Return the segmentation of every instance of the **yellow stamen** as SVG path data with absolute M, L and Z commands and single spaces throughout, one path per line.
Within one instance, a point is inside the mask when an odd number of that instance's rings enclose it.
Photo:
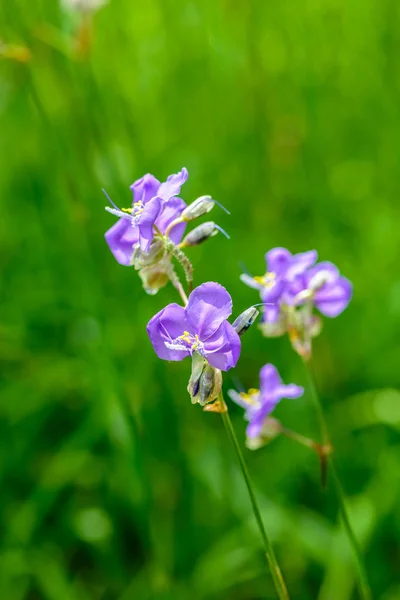
M 256 276 L 253 278 L 255 282 L 259 284 L 268 289 L 272 288 L 275 284 L 276 277 L 276 273 L 272 272 L 266 272 L 265 275 L 261 276 Z
M 197 349 L 200 343 L 200 341 L 198 336 L 196 333 L 195 337 L 195 341 L 192 345 L 192 349 L 195 350 Z
M 132 208 L 122 208 L 121 211 L 124 212 L 131 214 L 132 212 Z
M 258 403 L 256 396 L 258 396 L 259 392 L 259 390 L 254 388 L 250 388 L 247 393 L 243 392 L 240 393 L 240 395 L 245 402 L 250 405 L 256 406 Z
M 192 340 L 189 332 L 185 330 L 182 335 L 177 338 L 181 340 L 182 340 L 190 344 Z

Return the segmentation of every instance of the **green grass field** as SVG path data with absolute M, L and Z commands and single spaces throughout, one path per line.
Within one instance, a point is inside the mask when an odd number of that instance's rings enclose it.
M 258 600 L 275 598 L 246 492 L 219 416 L 191 405 L 186 389 L 191 363 L 158 361 L 144 328 L 154 313 L 178 298 L 170 285 L 153 297 L 145 295 L 135 270 L 118 265 L 102 237 L 115 219 L 104 211 L 103 187 L 120 206 L 131 203 L 130 183 L 149 171 L 162 180 L 186 165 L 190 174 L 182 196 L 187 202 L 209 193 L 232 211 L 230 217 L 215 207 L 212 217 L 231 234 L 230 242 L 220 235 L 188 253 L 195 267 L 195 282 L 219 281 L 233 296 L 236 315 L 255 301 L 257 295 L 238 280 L 244 264 L 255 275 L 264 272 L 264 253 L 273 246 L 285 246 L 295 253 L 316 247 L 322 260 L 332 260 L 354 284 L 354 300 L 340 318 L 328 320 L 314 347 L 316 370 L 351 518 L 363 549 L 374 599 L 399 600 L 400 524 L 400 379 L 398 342 L 400 327 L 399 219 L 400 215 L 400 4 L 394 0 L 255 0 L 246 3 L 232 0 L 112 0 L 92 16 L 88 31 L 81 16 L 51 0 L 4 0 L 0 5 L 0 259 L 2 279 L 0 323 L 1 392 L 0 409 L 1 528 L 0 533 L 0 597 L 5 600 Z M 279 439 L 258 452 L 245 451 L 267 526 L 293 600 L 347 600 L 358 598 L 352 555 L 338 519 L 337 503 L 331 483 L 322 491 L 317 457 L 289 440 Z M 259 368 L 268 361 L 277 365 L 285 381 L 307 384 L 302 365 L 285 338 L 266 340 L 254 326 L 244 338 L 240 365 L 225 377 L 226 390 L 239 380 L 246 388 L 257 385 Z M 287 425 L 317 440 L 318 428 L 308 391 L 302 400 L 282 402 L 276 413 Z M 242 411 L 231 403 L 231 415 L 242 443 L 246 434 Z

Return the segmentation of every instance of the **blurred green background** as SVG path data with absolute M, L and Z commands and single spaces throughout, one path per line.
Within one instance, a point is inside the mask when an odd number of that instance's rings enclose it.
M 314 348 L 317 374 L 355 529 L 362 544 L 375 598 L 400 599 L 399 564 L 400 380 L 398 342 L 400 324 L 399 222 L 400 166 L 400 4 L 395 0 L 256 0 L 246 3 L 233 0 L 113 0 L 90 17 L 49 0 L 14 0 L 0 3 L 0 194 L 2 205 L 0 228 L 2 286 L 0 322 L 1 390 L 0 416 L 1 474 L 0 597 L 9 600 L 254 600 L 275 597 L 243 483 L 219 416 L 191 406 L 186 387 L 191 363 L 166 363 L 156 358 L 146 334 L 145 323 L 177 295 L 169 286 L 154 297 L 145 296 L 135 270 L 117 265 L 102 236 L 115 220 L 104 211 L 103 186 L 120 206 L 130 205 L 130 183 L 148 171 L 162 180 L 186 165 L 190 175 L 181 195 L 187 202 L 209 192 L 231 210 L 230 218 L 216 207 L 212 217 L 231 234 L 231 242 L 220 236 L 189 252 L 195 266 L 196 282 L 220 281 L 233 295 L 236 315 L 256 300 L 256 293 L 239 282 L 242 261 L 253 274 L 264 273 L 264 252 L 279 244 L 297 252 L 316 247 L 322 260 L 333 260 L 356 287 L 353 302 L 342 316 L 327 323 Z M 357 597 L 352 557 L 337 518 L 337 504 L 331 484 L 322 492 L 317 457 L 287 439 L 280 439 L 258 452 L 245 451 L 266 521 L 293 599 L 344 600 Z M 242 358 L 234 374 L 224 378 L 227 389 L 235 376 L 246 387 L 258 386 L 258 369 L 269 360 L 277 365 L 285 381 L 306 384 L 303 367 L 285 339 L 265 340 L 254 326 L 243 340 Z M 280 404 L 275 415 L 300 432 L 318 439 L 318 429 L 308 392 L 302 400 Z M 230 407 L 240 440 L 245 442 L 242 410 Z

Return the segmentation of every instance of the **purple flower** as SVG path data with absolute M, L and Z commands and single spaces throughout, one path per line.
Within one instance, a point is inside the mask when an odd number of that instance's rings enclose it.
M 241 345 L 239 336 L 227 320 L 232 312 L 232 300 L 227 291 L 219 283 L 209 282 L 199 286 L 190 294 L 187 306 L 184 308 L 175 303 L 170 304 L 154 316 L 147 325 L 147 331 L 156 354 L 163 360 L 179 361 L 188 356 L 192 356 L 195 352 L 202 356 L 215 368 L 226 371 L 235 366 L 239 357 Z
M 335 317 L 342 313 L 348 305 L 352 296 L 352 284 L 348 279 L 340 275 L 339 271 L 335 265 L 329 262 L 321 262 L 300 275 L 298 275 L 290 285 L 288 291 L 288 302 L 297 305 L 303 304 L 307 301 L 311 301 L 322 314 L 329 317 Z
M 229 391 L 229 395 L 233 401 L 245 409 L 245 418 L 249 423 L 246 433 L 249 438 L 256 438 L 261 434 L 265 420 L 274 409 L 281 399 L 286 398 L 292 399 L 300 397 L 304 392 L 303 388 L 294 384 L 284 385 L 276 368 L 271 364 L 267 364 L 260 370 L 260 390 L 250 389 L 248 393 L 238 393 L 232 390 Z
M 296 277 L 316 262 L 318 253 L 314 250 L 293 255 L 290 251 L 284 248 L 277 247 L 270 250 L 265 256 L 267 268 L 265 275 L 261 276 L 252 277 L 248 275 L 241 275 L 241 280 L 251 287 L 260 291 L 262 301 L 266 304 L 263 317 L 266 322 L 274 322 L 278 318 L 279 312 L 279 305 L 288 284 Z
M 138 244 L 143 252 L 148 252 L 154 233 L 154 224 L 164 233 L 168 225 L 181 214 L 186 207 L 186 203 L 179 198 L 174 197 L 180 192 L 181 185 L 187 180 L 188 172 L 184 167 L 179 173 L 169 176 L 166 182 L 162 183 L 151 174 L 147 174 L 129 186 L 133 193 L 133 201 L 131 209 L 121 210 L 115 206 L 114 208 L 106 207 L 107 211 L 121 218 L 105 234 L 106 241 L 118 262 L 126 266 L 130 266 L 134 246 Z M 185 224 L 180 224 L 172 229 L 170 239 L 175 243 L 179 243 L 184 233 Z

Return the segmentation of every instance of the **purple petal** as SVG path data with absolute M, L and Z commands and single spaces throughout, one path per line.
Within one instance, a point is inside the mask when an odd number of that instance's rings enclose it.
M 213 282 L 209 282 L 200 285 L 190 294 L 188 304 L 186 308 L 187 319 L 193 329 L 199 336 L 203 342 L 216 331 L 223 321 L 227 319 L 232 313 L 232 300 L 229 294 L 224 287 L 217 283 Z
M 184 331 L 188 329 L 188 325 L 186 321 L 185 309 L 177 304 L 170 304 L 154 316 L 149 322 L 147 326 L 147 331 L 154 349 L 158 357 L 165 360 L 175 361 L 179 361 L 190 355 L 190 348 L 179 350 L 171 349 L 166 346 L 165 342 L 169 343 L 173 340 L 182 335 Z
M 163 234 L 164 234 L 170 223 L 179 217 L 187 205 L 181 198 L 173 197 L 163 203 L 162 211 L 156 221 L 157 226 Z M 176 226 L 170 231 L 169 237 L 173 243 L 177 244 L 181 241 L 187 223 L 182 223 Z
M 307 271 L 306 276 L 307 288 L 313 279 L 324 274 L 325 273 L 327 278 L 330 282 L 334 282 L 340 277 L 340 273 L 337 267 L 333 263 L 326 261 L 319 263 Z
M 266 415 L 265 415 L 260 411 L 259 413 L 252 418 L 246 430 L 246 433 L 247 437 L 252 438 L 258 437 L 261 433 L 264 421 Z
M 125 266 L 130 266 L 133 252 L 133 246 L 138 242 L 139 234 L 137 227 L 132 227 L 130 220 L 120 219 L 105 233 L 105 238 L 114 256 L 119 263 Z
M 267 364 L 262 367 L 260 372 L 261 392 L 262 395 L 266 394 L 274 393 L 275 389 L 282 384 L 281 379 L 277 370 L 272 364 Z
M 280 305 L 278 304 L 274 304 L 270 305 L 266 305 L 264 306 L 262 322 L 273 323 L 277 321 L 279 317 L 280 309 Z
M 303 387 L 292 384 L 284 385 L 286 384 L 280 384 L 275 390 L 276 397 L 280 399 L 285 398 L 290 399 L 294 399 L 298 398 L 303 395 L 304 391 Z
M 153 197 L 157 195 L 157 192 L 160 186 L 160 181 L 150 174 L 146 174 L 141 178 L 135 181 L 130 187 L 133 192 L 134 198 L 134 202 L 142 201 L 144 205 L 145 204 L 150 201 Z
M 180 192 L 181 186 L 185 183 L 188 177 L 188 172 L 186 168 L 184 168 L 176 174 L 173 174 L 168 177 L 166 182 L 162 183 L 158 191 L 158 195 L 164 200 L 168 200 L 173 196 L 177 196 Z
M 187 224 L 188 223 L 181 223 L 176 225 L 175 225 L 171 230 L 169 234 L 169 239 L 175 244 L 179 244 L 181 241 L 183 237 Z
M 315 293 L 314 302 L 319 311 L 326 316 L 334 318 L 346 309 L 352 297 L 352 284 L 346 277 L 339 277 L 335 283 L 324 285 L 320 290 Z
M 213 335 L 204 342 L 204 356 L 211 365 L 221 370 L 226 371 L 235 366 L 240 356 L 241 344 L 239 336 L 230 324 L 225 320 Z
M 280 298 L 285 290 L 285 283 L 283 279 L 279 279 L 274 282 L 274 284 L 268 289 L 264 287 L 261 291 L 261 295 L 263 302 L 268 303 L 276 303 Z
M 267 265 L 267 271 L 276 273 L 278 275 L 283 275 L 290 263 L 292 256 L 291 252 L 284 248 L 278 247 L 272 249 L 266 253 L 265 257 Z
M 155 197 L 145 205 L 143 212 L 140 216 L 140 220 L 138 224 L 140 239 L 139 238 L 140 247 L 143 252 L 147 252 L 154 236 L 154 231 L 153 226 L 160 212 L 162 204 L 162 200 L 158 197 Z
M 283 296 L 283 301 L 287 304 L 293 304 L 295 297 L 301 292 L 307 288 L 307 282 L 305 274 L 301 274 L 296 276 L 293 280 L 287 284 L 285 292 Z
M 292 261 L 286 272 L 285 277 L 286 280 L 293 280 L 293 278 L 302 273 L 316 262 L 318 255 L 316 250 L 312 250 L 307 252 L 297 254 L 293 256 Z

